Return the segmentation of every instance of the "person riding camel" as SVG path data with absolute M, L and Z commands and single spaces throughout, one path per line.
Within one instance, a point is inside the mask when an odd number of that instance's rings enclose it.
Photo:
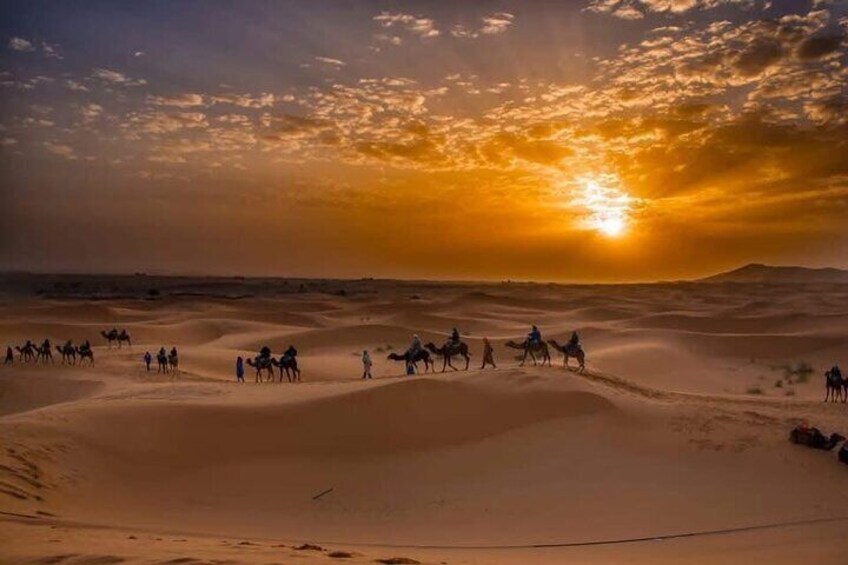
M 450 345 L 459 345 L 461 338 L 460 339 L 460 334 L 457 328 L 455 326 L 452 330 L 449 340 Z
M 838 379 L 842 380 L 842 374 L 838 364 L 834 363 L 830 371 L 830 375 L 834 380 Z
M 416 333 L 413 338 L 407 353 L 408 353 L 411 358 L 415 358 L 419 354 L 423 348 L 421 340 L 419 336 Z
M 86 352 L 91 350 L 91 346 L 90 341 L 87 339 L 80 345 L 79 350 L 81 352 Z
M 51 348 L 51 343 L 49 339 L 50 338 L 45 338 L 45 339 L 42 344 L 42 350 L 50 350 Z
M 536 325 L 533 325 L 531 331 L 528 335 L 528 345 L 536 345 L 541 344 L 542 340 L 541 332 Z
M 179 357 L 178 356 L 177 350 L 175 346 L 173 346 L 171 351 L 170 353 L 170 357 L 175 358 Z
M 290 345 L 286 350 L 283 355 L 290 358 L 294 358 L 296 357 L 298 353 L 296 349 L 293 345 Z
M 261 348 L 259 353 L 259 357 L 263 359 L 266 359 L 271 357 L 272 352 L 269 346 L 266 345 Z
M 575 330 L 572 334 L 570 339 L 568 343 L 568 346 L 575 349 L 580 347 L 580 340 L 578 335 L 576 331 Z

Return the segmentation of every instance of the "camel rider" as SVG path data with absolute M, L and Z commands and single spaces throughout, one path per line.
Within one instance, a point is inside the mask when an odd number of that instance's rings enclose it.
M 266 359 L 270 357 L 272 352 L 269 346 L 268 347 L 267 345 L 262 347 L 259 354 L 260 358 Z
M 49 339 L 47 338 L 46 338 L 43 343 L 42 346 L 42 350 L 50 350 L 51 348 L 51 343 Z
M 841 380 L 842 378 L 841 370 L 840 369 L 836 363 L 834 363 L 834 364 L 830 371 L 831 378 L 835 380 L 837 379 Z
M 88 339 L 87 338 L 79 348 L 79 351 L 82 352 L 88 351 L 91 349 L 91 345 Z
M 459 345 L 460 341 L 460 334 L 457 328 L 455 326 L 452 330 L 449 340 L 449 343 L 453 345 Z
M 409 357 L 415 358 L 419 354 L 423 347 L 420 337 L 416 333 L 413 337 L 411 344 L 408 350 Z
M 178 355 L 176 347 L 172 347 L 170 354 L 171 357 L 176 358 L 178 357 Z
M 292 345 L 290 345 L 286 350 L 284 353 L 284 357 L 294 358 L 297 356 L 297 352 L 296 348 Z
M 576 331 L 575 330 L 572 334 L 568 344 L 571 348 L 578 348 L 580 345 L 580 340 L 578 335 Z
M 528 335 L 528 345 L 537 345 L 541 343 L 542 339 L 541 333 L 537 326 L 533 324 L 531 331 Z

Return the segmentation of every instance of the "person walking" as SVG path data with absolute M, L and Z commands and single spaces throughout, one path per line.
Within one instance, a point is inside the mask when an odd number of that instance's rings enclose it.
M 488 338 L 484 336 L 483 341 L 483 359 L 481 369 L 485 368 L 487 364 L 491 364 L 493 368 L 497 368 L 493 358 L 493 354 L 494 350 Z
M 238 355 L 236 362 L 236 372 L 237 382 L 241 382 L 241 383 L 245 382 L 244 379 L 244 361 L 242 357 Z
M 7 346 L 6 354 L 4 364 L 12 364 L 14 361 L 13 351 L 11 347 Z
M 367 350 L 363 350 L 362 354 L 362 358 L 363 370 L 362 379 L 372 379 L 371 369 L 372 365 L 372 361 L 370 356 Z
M 144 355 L 144 360 L 146 367 L 147 372 L 150 372 L 151 363 L 152 361 L 152 356 L 151 354 L 148 350 Z

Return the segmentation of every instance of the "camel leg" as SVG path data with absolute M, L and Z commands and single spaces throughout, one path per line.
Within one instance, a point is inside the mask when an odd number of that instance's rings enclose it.
M 453 371 L 457 371 L 457 368 L 453 366 L 451 361 L 452 357 L 453 356 L 447 355 L 446 355 L 445 359 L 446 357 L 447 364 Z
M 465 370 L 467 371 L 469 370 L 470 360 L 470 356 L 466 354 L 464 356 L 466 361 L 466 365 Z

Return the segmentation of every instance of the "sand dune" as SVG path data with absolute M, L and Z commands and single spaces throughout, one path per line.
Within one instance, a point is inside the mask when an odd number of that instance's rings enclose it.
M 821 372 L 844 352 L 848 306 L 838 291 L 805 287 L 788 295 L 760 285 L 730 292 L 722 284 L 601 287 L 560 287 L 545 285 L 443 285 L 365 281 L 350 283 L 345 296 L 315 292 L 275 295 L 275 286 L 245 285 L 262 296 L 232 300 L 199 296 L 209 288 L 180 281 L 180 294 L 155 300 L 14 297 L 0 322 L 0 337 L 13 344 L 29 339 L 93 339 L 97 361 L 94 368 L 23 364 L 0 368 L 0 501 L 0 554 L 5 562 L 114 563 L 126 561 L 189 563 L 214 561 L 326 563 L 334 558 L 363 563 L 399 555 L 427 563 L 596 563 L 841 562 L 843 521 L 806 522 L 844 517 L 846 468 L 830 453 L 807 451 L 785 441 L 789 427 L 807 420 L 827 430 L 848 431 L 848 409 L 842 404 L 822 404 Z M 440 343 L 453 325 L 461 328 L 472 351 L 472 371 L 408 377 L 384 355 L 405 348 L 413 332 Z M 537 321 L 547 337 L 563 340 L 579 329 L 587 351 L 588 371 L 582 375 L 563 370 L 557 353 L 552 368 L 520 366 L 503 341 L 520 337 Z M 271 383 L 235 385 L 232 373 L 234 356 L 252 354 L 266 342 L 277 351 L 291 343 L 299 347 L 304 384 Z M 735 529 L 743 530 L 656 542 L 579 547 L 506 549 L 461 547 L 578 543 Z M 176 376 L 144 372 L 140 355 L 161 345 L 179 346 L 183 372 Z M 110 350 L 96 332 L 114 325 L 131 331 L 134 347 Z M 494 341 L 499 370 L 477 371 L 483 335 Z M 375 380 L 361 382 L 358 353 L 372 350 Z M 806 382 L 791 371 L 802 362 L 814 367 Z M 294 549 L 304 542 L 321 544 L 325 550 Z

